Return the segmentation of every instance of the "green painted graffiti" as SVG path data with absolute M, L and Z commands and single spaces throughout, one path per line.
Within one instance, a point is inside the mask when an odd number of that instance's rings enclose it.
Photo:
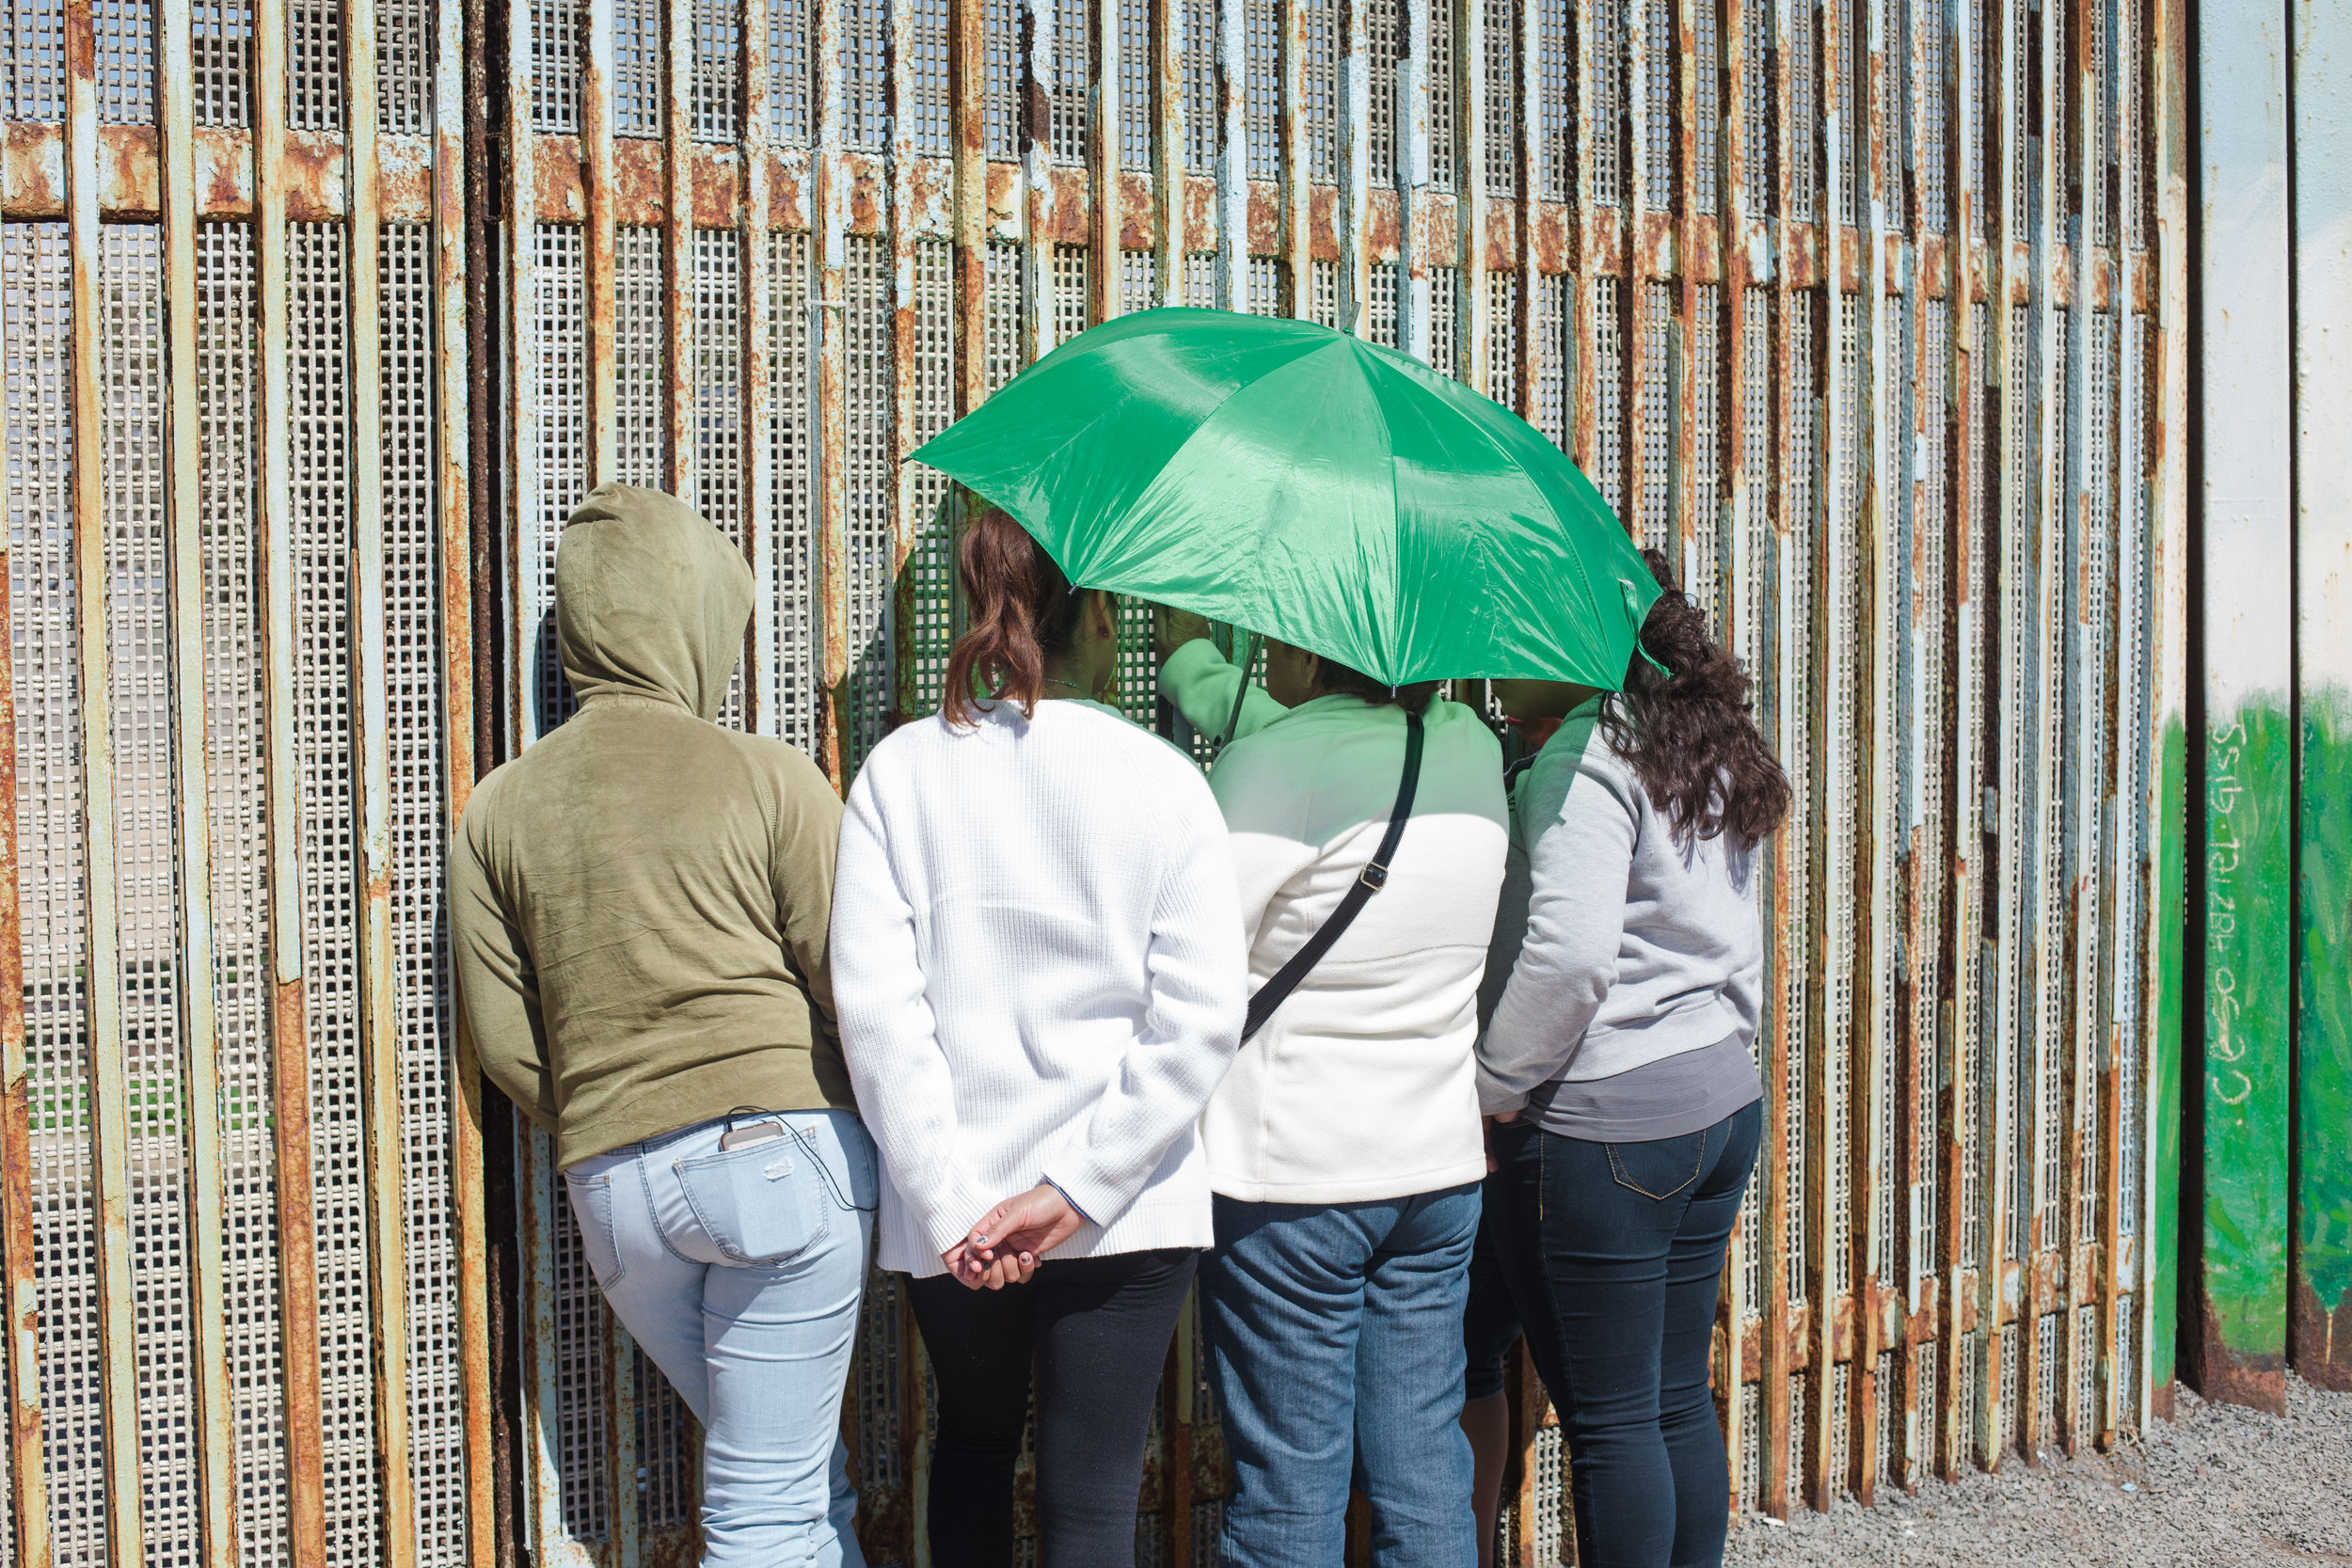
M 2335 1312 L 2352 1291 L 2352 691 L 2322 689 L 2304 693 L 2300 789 L 2301 836 L 2298 964 L 2299 1001 L 2297 1133 L 2299 1151 L 2298 1275 L 2323 1313 Z
M 2151 1291 L 2151 1378 L 2157 1385 L 2170 1382 L 2175 1375 L 2178 1319 L 2183 993 L 2185 908 L 2186 765 L 2185 725 L 2176 717 L 2165 724 L 2160 737 L 2154 935 L 2155 1018 L 2149 1060 L 2150 1134 L 2154 1143 L 2148 1280 Z
M 2210 721 L 2205 773 L 2204 1259 L 2202 1286 L 2222 1342 L 2233 1354 L 2279 1365 L 2285 1348 L 2288 1206 L 2287 1189 L 2291 872 L 2289 788 L 2295 752 L 2293 725 L 2282 705 L 2258 700 Z

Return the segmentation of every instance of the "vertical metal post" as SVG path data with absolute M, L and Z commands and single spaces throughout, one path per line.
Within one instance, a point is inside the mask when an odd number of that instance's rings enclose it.
M 75 565 L 75 654 L 83 768 L 84 893 L 87 919 L 85 981 L 96 1227 L 103 1423 L 107 1481 L 106 1540 L 114 1561 L 142 1561 L 144 1538 L 129 1205 L 127 1084 L 121 1051 L 115 798 L 102 456 L 102 410 L 97 353 L 102 292 L 96 68 L 91 0 L 69 0 L 64 11 L 66 83 L 66 196 L 70 247 L 72 465 L 72 533 Z
M 1339 254 L 1338 324 L 1342 329 L 1359 337 L 1368 336 L 1371 265 L 1370 135 L 1372 113 L 1368 7 L 1363 0 L 1346 0 L 1341 7 L 1345 30 L 1339 42 L 1338 119 L 1340 137 L 1340 191 L 1335 212 Z
M 665 332 L 667 384 L 661 403 L 665 430 L 666 471 L 672 492 L 691 506 L 699 504 L 694 404 L 696 382 L 693 343 L 695 286 L 694 157 L 692 143 L 694 57 L 693 0 L 668 0 L 660 8 L 666 29 L 667 103 L 662 111 L 666 207 L 663 327 Z
M 781 733 L 782 689 L 776 661 L 779 610 L 776 583 L 783 521 L 774 503 L 774 456 L 771 439 L 770 252 L 775 158 L 769 119 L 771 73 L 781 66 L 769 55 L 769 0 L 741 0 L 743 67 L 739 152 L 744 204 L 739 220 L 739 284 L 741 311 L 740 347 L 745 544 L 758 589 L 755 597 L 745 690 L 745 728 L 774 737 Z
M 1430 90 L 1433 7 L 1454 5 L 1457 0 L 1397 0 L 1406 24 L 1407 53 L 1397 64 L 1396 135 L 1401 173 L 1397 307 L 1397 342 L 1402 351 L 1427 363 L 1432 351 L 1429 238 L 1432 198 Z
M 1247 0 L 1216 0 L 1220 22 L 1219 51 L 1223 125 L 1217 166 L 1216 225 L 1217 240 L 1216 308 L 1228 310 L 1247 310 L 1248 295 L 1249 180 L 1245 93 L 1247 75 Z
M 1490 313 L 1486 297 L 1487 137 L 1508 130 L 1486 125 L 1486 0 L 1462 0 L 1456 37 L 1462 87 L 1456 102 L 1457 123 L 1463 127 L 1462 154 L 1455 179 L 1457 328 L 1454 374 L 1494 397 L 1498 389 L 1488 385 L 1487 338 Z
M 192 1333 L 195 1357 L 201 1532 L 204 1550 L 220 1557 L 234 1552 L 233 1402 L 230 1393 L 223 1287 L 225 1180 L 220 1144 L 218 1028 L 215 998 L 207 729 L 197 372 L 196 191 L 190 8 L 187 0 L 163 0 L 157 12 L 167 372 L 167 508 L 173 717 L 172 784 L 185 980 L 179 987 L 179 1030 L 186 1072 Z
M 580 47 L 579 131 L 581 168 L 583 285 L 586 295 L 588 488 L 617 480 L 622 461 L 618 425 L 616 239 L 613 114 L 616 73 L 615 0 L 585 0 L 585 33 Z M 510 105 L 510 119 L 518 121 L 512 134 L 518 148 L 534 141 L 528 40 L 531 24 L 529 0 L 506 0 L 523 43 L 510 43 L 510 93 L 520 90 L 519 100 Z M 509 153 L 516 188 L 512 198 L 531 215 L 516 224 L 515 243 L 528 256 L 538 218 L 535 148 L 529 148 L 518 162 Z M 535 365 L 518 356 L 512 385 L 515 395 L 531 383 L 535 438 Z M 515 513 L 519 530 L 531 528 L 536 508 Z M 518 285 L 516 322 L 519 328 L 529 314 Z M 517 444 L 517 453 L 536 453 L 536 446 Z M 673 91 L 670 119 L 679 112 Z M 526 575 L 535 582 L 535 568 Z
M 817 503 L 812 521 L 818 533 L 818 592 L 814 610 L 823 628 L 822 686 L 831 695 L 820 735 L 821 763 L 837 783 L 846 784 L 855 720 L 849 684 L 850 656 L 848 626 L 846 357 L 846 236 L 852 174 L 843 150 L 844 88 L 840 69 L 843 0 L 814 0 L 812 56 L 815 66 L 812 175 L 815 197 L 811 211 L 817 305 L 810 348 L 816 362 L 818 403 L 812 421 L 816 437 L 811 455 Z

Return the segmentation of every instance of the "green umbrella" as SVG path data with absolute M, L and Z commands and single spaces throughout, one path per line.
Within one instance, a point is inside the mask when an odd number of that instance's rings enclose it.
M 1537 677 L 1617 689 L 1657 584 L 1592 483 L 1544 436 L 1501 405 L 1405 356 L 1305 321 L 1168 308 L 1120 318 L 1076 336 L 912 455 L 1009 512 L 1041 543 L 1074 584 L 1136 594 L 1283 640 L 1392 684 L 1433 678 Z

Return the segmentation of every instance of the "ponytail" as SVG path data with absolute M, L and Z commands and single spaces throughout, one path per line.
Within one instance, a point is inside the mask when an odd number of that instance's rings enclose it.
M 960 546 L 960 573 L 968 609 L 968 629 L 953 643 L 945 675 L 941 712 L 950 725 L 970 726 L 976 722 L 972 705 L 981 691 L 991 700 L 1013 702 L 1030 718 L 1042 692 L 1046 655 L 1067 651 L 1078 622 L 1083 596 L 1025 529 L 998 507 L 977 499 Z
M 1742 848 L 1751 847 L 1781 825 L 1791 798 L 1787 778 L 1748 712 L 1752 682 L 1736 658 L 1713 640 L 1703 612 L 1675 586 L 1663 553 L 1645 548 L 1642 557 L 1663 592 L 1648 611 L 1623 691 L 1605 698 L 1600 721 L 1609 742 L 1627 761 L 1678 840 L 1729 834 Z

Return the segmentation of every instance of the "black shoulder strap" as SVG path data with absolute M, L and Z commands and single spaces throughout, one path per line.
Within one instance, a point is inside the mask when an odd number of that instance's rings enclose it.
M 1252 1037 L 1346 930 L 1373 895 L 1383 888 L 1412 807 L 1422 763 L 1424 735 L 1422 716 L 1408 712 L 1406 754 L 1400 786 L 1388 827 L 1376 851 L 1334 911 L 1282 968 L 1250 997 L 1242 1039 Z

